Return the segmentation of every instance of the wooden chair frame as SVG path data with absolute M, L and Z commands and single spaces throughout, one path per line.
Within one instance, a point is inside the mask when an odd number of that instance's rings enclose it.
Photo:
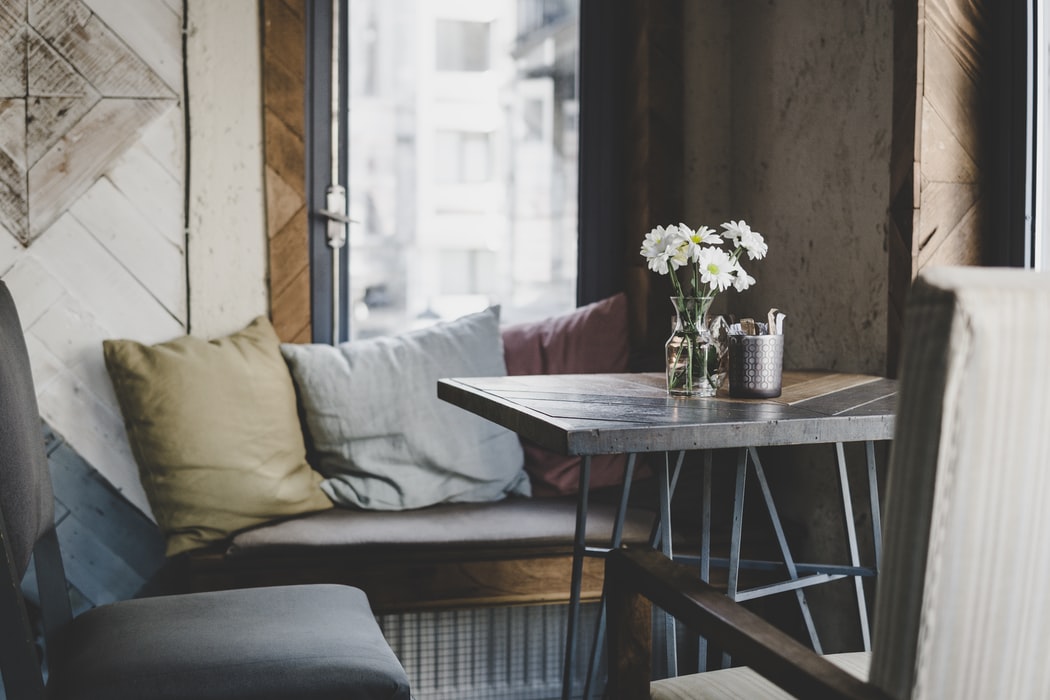
M 610 553 L 606 563 L 605 583 L 609 618 L 608 636 L 610 665 L 609 688 L 613 700 L 636 700 L 650 697 L 652 604 L 658 606 L 710 641 L 788 692 L 799 697 L 860 700 L 888 700 L 890 696 L 880 689 L 852 676 L 701 580 L 695 570 L 673 562 L 660 552 L 644 549 L 623 548 Z

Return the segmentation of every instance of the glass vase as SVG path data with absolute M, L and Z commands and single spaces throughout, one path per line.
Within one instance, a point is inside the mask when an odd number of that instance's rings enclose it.
M 713 327 L 708 315 L 712 297 L 670 297 L 675 310 L 675 324 L 671 335 L 665 345 L 667 388 L 669 394 L 675 396 L 714 396 L 725 380 L 727 371 L 726 347 L 717 328 L 718 318 Z

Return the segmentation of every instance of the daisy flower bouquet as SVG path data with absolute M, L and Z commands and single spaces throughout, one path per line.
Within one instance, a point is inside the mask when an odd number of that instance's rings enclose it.
M 640 253 L 646 258 L 649 269 L 670 277 L 676 295 L 670 298 L 676 310 L 675 328 L 666 345 L 667 375 L 668 392 L 673 395 L 713 396 L 726 378 L 726 354 L 724 341 L 708 321 L 707 315 L 717 294 L 732 288 L 741 293 L 755 284 L 755 279 L 746 272 L 740 261 L 745 253 L 750 261 L 764 258 L 768 248 L 762 236 L 741 219 L 722 224 L 720 233 L 704 225 L 695 230 L 684 224 L 657 227 L 646 234 Z

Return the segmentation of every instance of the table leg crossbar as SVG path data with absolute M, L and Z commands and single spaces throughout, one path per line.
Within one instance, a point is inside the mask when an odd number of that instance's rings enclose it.
M 836 460 L 850 555 L 850 565 L 795 563 L 757 451 L 754 447 L 738 449 L 735 478 L 732 523 L 728 559 L 711 557 L 711 493 L 713 456 L 710 449 L 703 454 L 702 530 L 698 570 L 702 580 L 709 581 L 711 565 L 728 567 L 727 596 L 740 602 L 794 590 L 814 651 L 823 652 L 804 592 L 804 588 L 848 577 L 854 577 L 864 649 L 870 651 L 870 633 L 862 577 L 876 575 L 881 564 L 882 538 L 874 443 L 866 441 L 866 462 L 873 534 L 875 568 L 861 566 L 843 443 L 836 443 Z M 604 556 L 610 548 L 586 547 L 586 526 L 591 458 L 585 455 L 581 464 L 568 623 L 561 698 L 569 700 L 573 693 L 573 676 L 579 620 L 583 557 L 589 555 Z M 783 560 L 779 562 L 744 560 L 741 556 L 743 513 L 748 461 L 752 462 Z M 659 476 L 659 518 L 652 532 L 650 544 L 661 549 L 666 556 L 674 558 L 670 512 L 671 501 L 683 465 L 685 452 L 680 451 L 672 471 L 670 453 L 665 453 L 664 468 Z M 636 454 L 629 454 L 610 547 L 617 548 L 621 545 L 624 523 L 636 459 Z M 603 644 L 606 619 L 605 598 L 603 594 L 583 695 L 589 700 Z M 739 589 L 740 569 L 785 569 L 788 580 L 744 590 Z M 665 627 L 668 676 L 677 675 L 675 623 L 669 618 Z M 700 671 L 706 670 L 707 640 L 700 639 L 698 665 Z M 730 664 L 728 655 L 723 655 L 723 666 Z M 691 560 L 695 558 L 687 556 L 678 559 Z

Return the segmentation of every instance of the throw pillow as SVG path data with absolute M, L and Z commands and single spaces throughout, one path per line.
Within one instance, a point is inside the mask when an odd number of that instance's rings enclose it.
M 492 309 L 401 335 L 348 342 L 338 346 L 282 344 L 282 349 L 297 384 L 316 458 L 316 467 L 327 477 L 321 486 L 336 504 L 379 510 L 418 508 L 443 502 L 475 502 L 497 500 L 511 493 L 528 495 L 530 491 L 520 444 L 514 433 L 437 398 L 436 383 L 439 378 L 506 375 L 498 324 L 498 309 Z
M 321 478 L 307 463 L 292 380 L 279 350 L 279 340 L 267 318 L 260 317 L 238 333 L 211 342 L 190 336 L 151 346 L 128 340 L 108 340 L 103 343 L 105 361 L 125 422 L 127 433 L 153 513 L 166 536 L 168 556 L 224 539 L 232 532 L 282 517 L 330 508 L 332 504 L 319 487 Z
M 629 334 L 627 295 L 621 293 L 565 314 L 537 322 L 518 324 L 504 328 L 502 334 L 508 375 L 551 374 L 621 373 L 629 371 Z M 547 450 L 524 439 L 525 469 L 530 476 L 536 496 L 572 494 L 578 492 L 580 457 L 567 457 Z M 600 455 L 592 458 L 590 484 L 593 489 L 622 483 L 626 457 L 622 455 Z M 645 468 L 640 468 L 636 473 L 641 476 Z

